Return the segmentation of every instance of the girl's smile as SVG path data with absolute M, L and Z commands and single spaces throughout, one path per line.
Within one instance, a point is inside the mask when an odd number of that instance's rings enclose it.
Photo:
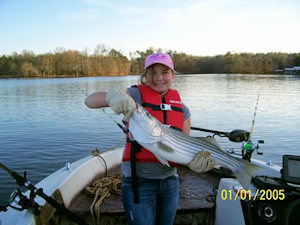
M 156 91 L 162 95 L 165 95 L 168 91 L 170 88 L 174 77 L 174 73 L 171 69 L 164 65 L 160 64 L 154 64 L 153 66 L 149 67 L 149 68 L 146 74 L 146 84 Z

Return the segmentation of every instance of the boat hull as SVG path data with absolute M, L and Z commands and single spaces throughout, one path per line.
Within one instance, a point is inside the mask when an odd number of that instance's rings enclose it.
M 221 183 L 221 188 L 227 188 L 232 187 L 231 183 L 239 184 L 237 180 L 233 178 L 228 179 L 223 177 L 230 177 L 220 170 L 216 169 L 207 173 L 199 174 L 184 167 L 178 169 L 180 180 L 180 197 L 178 209 L 174 224 L 202 224 L 209 225 L 215 223 L 216 225 L 229 224 L 222 222 L 230 220 L 230 224 L 242 224 L 243 218 L 240 206 L 237 201 L 228 203 L 224 202 L 218 203 L 219 194 L 214 193 L 214 189 Z M 120 166 L 122 161 L 123 147 L 100 153 L 88 156 L 70 164 L 50 175 L 37 184 L 37 188 L 43 188 L 44 193 L 53 197 L 79 216 L 89 224 L 93 223 L 90 211 L 90 206 L 94 197 L 88 195 L 84 190 L 86 186 L 90 185 L 95 179 L 103 177 L 107 174 L 113 174 L 120 171 Z M 68 218 L 60 214 L 56 214 L 54 209 L 46 203 L 44 199 L 36 197 L 36 202 L 42 206 L 41 211 L 41 216 L 36 217 L 31 213 L 25 210 L 20 212 L 9 208 L 7 212 L 0 214 L 1 225 L 24 225 L 47 224 L 51 219 L 51 224 L 77 224 L 68 220 Z M 119 196 L 111 195 L 110 199 L 104 202 L 101 208 L 101 224 L 127 224 L 127 222 L 122 204 Z M 268 164 L 258 160 L 253 160 L 252 163 L 262 166 L 266 169 L 264 175 L 280 177 L 280 167 Z M 225 213 L 228 209 L 236 206 L 235 214 Z M 215 209 L 215 204 L 214 197 L 217 197 L 217 209 Z M 229 207 L 230 203 L 234 205 Z M 212 196 L 212 199 L 207 198 Z
M 90 155 L 70 164 L 66 162 L 66 166 L 51 174 L 35 185 L 38 188 L 42 188 L 44 193 L 49 196 L 53 196 L 55 192 L 58 193 L 64 205 L 68 208 L 75 197 L 81 191 L 97 177 L 104 176 L 106 169 L 109 170 L 120 165 L 122 157 L 123 149 L 122 147 L 101 153 L 101 157 Z M 41 219 L 37 218 L 31 213 L 26 210 L 22 211 L 17 211 L 8 207 L 8 211 L 0 213 L 0 217 L 1 225 L 35 225 L 37 220 L 45 221 L 51 218 L 45 218 Z M 46 201 L 38 196 L 34 200 L 41 206 L 46 207 Z M 51 212 L 47 211 L 48 217 L 55 212 L 55 210 Z M 29 192 L 25 193 L 29 196 Z M 42 209 L 42 215 L 43 213 L 43 207 Z

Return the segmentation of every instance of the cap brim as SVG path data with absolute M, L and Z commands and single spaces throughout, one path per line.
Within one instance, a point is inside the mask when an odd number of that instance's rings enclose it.
M 155 64 L 159 64 L 163 65 L 167 67 L 173 71 L 175 72 L 175 70 L 168 65 L 164 63 L 160 62 L 153 62 L 150 64 L 145 68 L 144 69 L 144 70 Z

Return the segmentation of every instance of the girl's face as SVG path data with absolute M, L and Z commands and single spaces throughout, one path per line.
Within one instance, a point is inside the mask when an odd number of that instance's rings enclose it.
M 154 64 L 154 65 L 148 68 L 146 74 L 146 84 L 156 91 L 162 95 L 165 95 L 168 91 L 170 88 L 174 77 L 174 73 L 171 69 L 164 65 L 160 64 Z

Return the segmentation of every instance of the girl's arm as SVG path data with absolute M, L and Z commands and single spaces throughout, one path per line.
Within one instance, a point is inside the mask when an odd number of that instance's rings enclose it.
M 188 118 L 188 119 L 184 121 L 183 128 L 182 130 L 185 134 L 190 135 L 191 123 L 191 117 Z
M 106 92 L 95 92 L 87 97 L 85 101 L 86 106 L 90 108 L 99 108 L 106 107 L 110 106 L 108 104 L 105 100 L 106 96 Z

